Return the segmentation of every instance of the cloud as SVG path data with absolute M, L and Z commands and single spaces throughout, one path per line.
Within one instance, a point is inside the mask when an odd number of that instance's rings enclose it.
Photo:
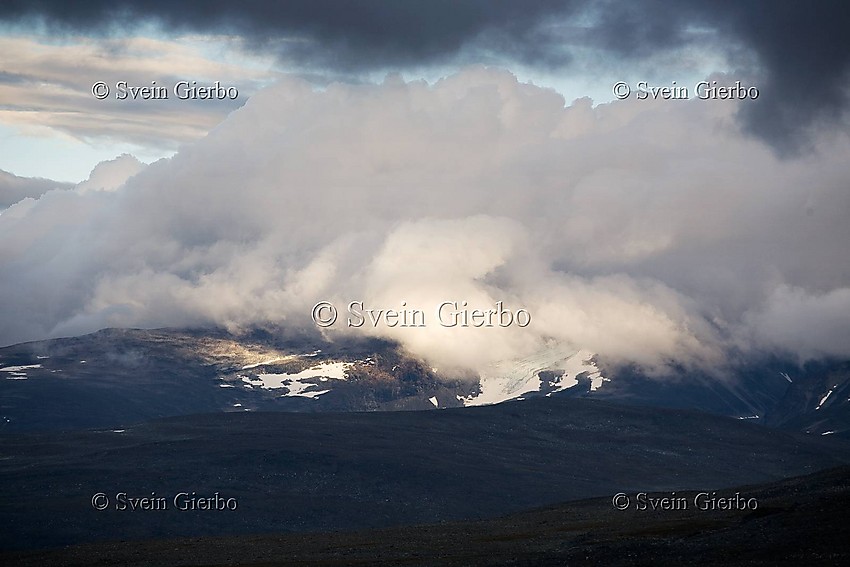
M 102 162 L 95 167 L 91 173 L 88 179 L 82 182 L 76 186 L 77 192 L 82 193 L 93 191 L 114 191 L 121 187 L 128 179 L 143 169 L 145 165 L 129 154 L 124 154 L 112 160 Z
M 627 58 L 638 57 L 694 41 L 712 31 L 711 40 L 727 51 L 734 65 L 752 68 L 759 78 L 762 95 L 756 103 L 743 107 L 741 116 L 748 131 L 771 144 L 783 156 L 811 149 L 810 128 L 820 129 L 837 123 L 840 129 L 847 126 L 847 111 L 850 100 L 850 43 L 846 39 L 850 17 L 850 5 L 840 0 L 830 0 L 809 5 L 789 0 L 715 2 L 687 1 L 650 1 L 639 3 L 602 2 L 600 23 L 595 29 L 596 39 Z
M 846 40 L 850 6 L 841 0 L 825 0 L 812 5 L 790 0 L 758 0 L 711 2 L 692 0 L 647 0 L 627 3 L 604 0 L 537 0 L 524 2 L 483 0 L 412 2 L 309 0 L 280 3 L 259 1 L 241 3 L 196 1 L 163 4 L 137 0 L 90 0 L 69 6 L 66 2 L 47 0 L 41 2 L 5 1 L 0 9 L 0 20 L 12 22 L 44 22 L 53 34 L 60 31 L 91 33 L 114 38 L 151 21 L 170 33 L 236 34 L 259 51 L 276 53 L 288 68 L 317 73 L 349 73 L 450 64 L 489 63 L 555 69 L 567 67 L 578 58 L 593 58 L 582 66 L 595 69 L 616 60 L 627 63 L 690 46 L 726 54 L 734 67 L 749 68 L 761 81 L 762 97 L 741 110 L 748 132 L 770 143 L 783 156 L 810 149 L 812 132 L 826 125 L 847 126 L 850 43 Z
M 318 300 L 334 301 L 343 316 L 346 303 L 356 300 L 376 309 L 400 309 L 403 303 L 426 312 L 426 328 L 348 328 L 342 323 L 327 330 L 329 337 L 370 334 L 390 338 L 438 366 L 472 369 L 494 359 L 526 355 L 552 344 L 593 349 L 607 360 L 658 369 L 672 361 L 705 366 L 720 364 L 727 349 L 792 351 L 803 357 L 818 353 L 850 357 L 850 349 L 815 329 L 826 309 L 836 331 L 850 316 L 844 301 L 799 300 L 789 312 L 777 310 L 788 288 L 801 297 L 843 297 L 850 285 L 846 140 L 820 136 L 818 151 L 804 158 L 784 161 L 742 133 L 736 121 L 737 104 L 729 101 L 619 101 L 594 107 L 584 98 L 567 105 L 556 92 L 520 82 L 507 71 L 473 67 L 431 85 L 390 76 L 383 84 L 333 84 L 321 90 L 294 78 L 259 92 L 204 138 L 130 176 L 118 190 L 49 192 L 36 201 L 19 203 L 0 216 L 0 343 L 84 332 L 107 326 L 223 325 L 235 330 L 271 323 L 316 333 L 309 312 Z M 490 309 L 497 302 L 533 314 L 528 328 L 446 328 L 437 324 L 433 309 L 443 301 L 466 301 L 471 308 Z M 792 332 L 770 332 L 779 319 Z
M 66 189 L 71 188 L 72 184 L 53 181 L 48 179 L 20 177 L 10 173 L 0 170 L 0 211 L 26 198 L 37 198 L 49 191 L 55 189 Z
M 5 54 L 4 73 L 0 74 L 0 121 L 26 135 L 42 133 L 48 130 L 94 144 L 109 142 L 130 143 L 138 147 L 174 150 L 181 144 L 201 137 L 275 74 L 268 71 L 246 68 L 231 62 L 217 60 L 209 53 L 205 53 L 205 43 L 213 39 L 180 38 L 168 41 L 137 36 L 93 39 L 75 36 L 65 41 L 35 36 L 13 35 L 0 38 L 0 50 Z M 179 81 L 195 81 L 200 85 L 212 85 L 214 81 L 239 88 L 240 97 L 235 100 L 178 100 L 171 89 Z M 131 86 L 165 86 L 170 95 L 168 100 L 117 100 L 115 84 L 122 81 Z M 113 90 L 106 100 L 98 100 L 92 94 L 92 84 L 102 80 Z M 239 42 L 216 38 L 229 45 L 231 53 L 240 53 Z M 244 58 L 256 64 L 256 58 Z
M 77 3 L 72 10 L 60 2 L 10 2 L 0 7 L 0 19 L 19 21 L 23 19 L 41 19 L 57 30 L 70 30 L 108 34 L 119 29 L 131 28 L 140 21 L 154 21 L 169 30 L 236 33 L 267 49 L 284 49 L 289 56 L 323 65 L 348 68 L 431 62 L 454 54 L 469 41 L 486 33 L 514 40 L 508 45 L 524 52 L 524 46 L 545 19 L 581 5 L 584 1 L 556 0 L 531 0 L 520 4 L 507 0 L 467 0 L 460 2 L 441 0 L 425 3 L 402 3 L 367 0 L 355 4 L 337 0 L 298 0 L 287 2 L 250 1 L 241 3 L 190 1 L 169 5 L 137 1 L 108 2 L 90 0 Z
M 755 309 L 745 318 L 752 336 L 748 338 L 795 355 L 802 361 L 824 357 L 848 357 L 847 338 L 850 334 L 850 287 L 843 287 L 820 293 L 784 285 L 772 291 L 761 309 Z

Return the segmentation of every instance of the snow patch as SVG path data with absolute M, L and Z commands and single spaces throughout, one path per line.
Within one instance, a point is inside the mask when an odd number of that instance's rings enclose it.
M 7 366 L 7 367 L 0 368 L 0 371 L 11 372 L 15 373 L 20 372 L 24 370 L 31 369 L 37 369 L 42 368 L 42 364 L 35 364 L 33 365 Z
M 268 359 L 263 361 L 251 364 L 246 365 L 241 368 L 242 370 L 246 370 L 283 361 L 289 360 L 295 357 L 291 356 L 283 356 L 285 357 L 280 357 Z
M 516 398 L 531 392 L 539 392 L 543 386 L 539 375 L 542 371 L 557 369 L 564 371 L 552 381 L 553 392 L 565 390 L 578 384 L 578 376 L 586 372 L 591 381 L 591 391 L 598 390 L 607 379 L 602 376 L 600 371 L 591 360 L 593 353 L 583 350 L 565 352 L 562 348 L 555 346 L 543 350 L 531 356 L 515 360 L 502 361 L 494 364 L 480 375 L 480 393 L 462 399 L 465 406 L 472 406 L 493 404 Z
M 263 373 L 254 378 L 240 376 L 243 382 L 252 386 L 256 386 L 266 389 L 288 388 L 288 393 L 283 396 L 296 396 L 314 398 L 331 390 L 314 391 L 309 389 L 318 385 L 307 379 L 317 379 L 324 382 L 329 379 L 346 380 L 345 372 L 354 364 L 346 362 L 325 362 L 293 374 L 286 373 L 276 374 Z
M 332 390 L 307 391 L 302 390 L 297 393 L 290 392 L 282 397 L 294 396 L 305 397 L 314 399 L 321 395 L 326 394 Z
M 836 384 L 822 397 L 818 405 L 815 409 L 818 410 L 822 407 L 837 386 L 837 384 Z

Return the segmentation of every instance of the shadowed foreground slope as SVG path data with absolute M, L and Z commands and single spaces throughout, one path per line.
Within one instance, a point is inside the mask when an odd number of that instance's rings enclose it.
M 625 492 L 661 490 L 705 490 L 780 479 L 847 463 L 850 454 L 842 440 L 790 434 L 740 421 L 691 412 L 615 406 L 604 402 L 548 398 L 483 407 L 416 412 L 311 414 L 283 413 L 234 413 L 182 417 L 156 421 L 116 431 L 102 430 L 0 436 L 0 518 L 4 527 L 0 544 L 4 549 L 49 547 L 95 541 L 156 539 L 185 536 L 204 536 L 364 529 L 491 517 L 566 501 Z M 237 510 L 177 510 L 172 498 L 182 492 L 237 499 Z M 120 492 L 132 497 L 161 497 L 165 510 L 116 510 Z M 109 499 L 106 511 L 93 510 L 92 495 L 103 492 Z
M 616 511 L 608 498 L 579 501 L 489 520 L 342 533 L 255 536 L 93 544 L 54 551 L 9 554 L 4 557 L 5 564 L 26 566 L 169 565 L 333 566 L 350 565 L 437 565 L 441 566 L 508 565 L 736 565 L 757 566 L 838 565 L 850 562 L 850 468 L 844 467 L 775 483 L 724 490 L 719 495 L 731 497 L 736 491 L 759 502 L 756 511 L 700 511 L 691 506 L 685 511 Z M 676 494 L 693 502 L 693 492 Z

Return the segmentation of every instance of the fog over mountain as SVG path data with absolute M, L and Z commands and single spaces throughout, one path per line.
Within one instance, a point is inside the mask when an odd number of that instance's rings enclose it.
M 588 98 L 567 102 L 556 92 L 520 82 L 508 71 L 473 66 L 431 85 L 390 76 L 380 85 L 334 83 L 323 89 L 292 78 L 260 91 L 201 140 L 145 168 L 114 190 L 94 191 L 91 184 L 17 203 L 0 215 L 0 344 L 82 333 L 105 327 L 220 325 L 235 331 L 269 323 L 319 333 L 310 316 L 316 301 L 334 302 L 341 319 L 324 334 L 372 334 L 396 340 L 435 366 L 474 369 L 491 361 L 530 354 L 553 342 L 588 349 L 614 363 L 634 362 L 652 371 L 671 362 L 720 367 L 730 353 L 768 350 L 800 357 L 850 356 L 850 250 L 847 139 L 828 130 L 813 132 L 814 152 L 782 160 L 769 147 L 746 134 L 736 112 L 748 101 L 622 101 L 593 106 Z M 497 301 L 533 314 L 527 328 L 445 328 L 433 316 L 443 301 L 467 301 L 470 308 L 491 309 Z M 345 306 L 354 300 L 376 309 L 419 308 L 427 319 L 425 328 L 345 328 Z M 115 172 L 136 173 L 138 162 L 109 167 L 109 188 L 116 186 Z M 736 77 L 716 75 L 712 79 L 731 84 Z

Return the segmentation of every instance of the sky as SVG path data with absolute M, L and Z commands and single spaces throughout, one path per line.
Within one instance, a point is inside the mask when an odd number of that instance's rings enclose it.
M 373 335 L 397 341 L 414 354 L 442 367 L 466 370 L 556 346 L 590 349 L 614 364 L 634 364 L 657 373 L 674 364 L 718 368 L 742 357 L 772 353 L 803 360 L 850 355 L 850 142 L 847 135 L 850 82 L 850 12 L 845 3 L 558 0 L 426 2 L 338 1 L 160 3 L 139 1 L 3 2 L 0 10 L 0 344 L 79 334 L 110 326 L 148 327 L 214 325 L 238 332 L 265 325 L 328 336 Z M 431 318 L 433 307 L 450 300 L 489 310 L 497 303 L 533 314 L 526 328 L 447 328 L 429 320 L 427 328 L 315 326 L 310 310 L 319 300 L 343 307 L 354 300 L 376 309 L 421 308 Z M 179 84 L 224 87 L 215 99 L 180 99 Z M 733 98 L 699 98 L 699 82 L 719 87 L 744 86 Z M 158 87 L 148 99 L 117 98 L 131 87 Z

